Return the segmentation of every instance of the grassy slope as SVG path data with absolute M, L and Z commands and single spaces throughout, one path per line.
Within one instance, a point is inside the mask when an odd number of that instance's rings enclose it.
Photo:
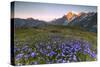
M 59 26 L 49 26 L 47 27 L 40 28 L 36 28 L 22 29 L 16 29 L 14 35 L 14 41 L 17 41 L 17 39 L 19 43 L 22 44 L 26 42 L 28 42 L 30 45 L 35 43 L 36 42 L 40 41 L 41 40 L 47 41 L 48 40 L 48 36 L 52 34 L 54 35 L 58 35 L 57 34 L 61 35 L 65 37 L 69 37 L 78 38 L 84 39 L 90 42 L 91 43 L 92 43 L 93 48 L 96 49 L 97 45 L 96 46 L 97 42 L 97 34 L 96 33 L 84 31 L 83 29 L 77 27 L 73 27 Z

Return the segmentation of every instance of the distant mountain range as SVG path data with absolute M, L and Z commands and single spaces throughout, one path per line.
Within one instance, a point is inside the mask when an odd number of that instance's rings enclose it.
M 89 31 L 93 32 L 97 32 L 97 13 L 92 12 L 88 13 L 86 13 L 82 12 L 78 14 L 75 14 L 70 12 L 66 15 L 65 15 L 61 18 L 56 19 L 50 22 L 55 25 L 60 25 L 73 26 L 77 26 L 82 27 Z
M 25 19 L 17 18 L 12 18 L 13 21 L 14 19 L 14 24 L 15 28 L 26 27 L 41 27 L 51 25 L 58 25 L 73 26 L 78 26 L 84 28 L 88 31 L 95 32 L 97 32 L 97 13 L 93 12 L 86 13 L 82 12 L 78 14 L 72 13 L 74 12 L 70 12 L 60 18 L 58 18 L 49 22 L 44 21 L 36 19 L 30 18 Z
M 78 17 L 77 17 L 70 22 L 69 25 L 74 26 L 79 26 L 84 28 L 88 30 L 89 31 L 93 32 L 97 32 L 97 13 L 80 13 L 82 14 Z
M 14 20 L 14 27 L 16 28 L 20 28 L 21 26 L 21 28 L 34 27 L 42 27 L 48 25 L 45 21 L 35 19 L 31 18 L 24 19 L 18 18 L 13 18 L 10 20 Z

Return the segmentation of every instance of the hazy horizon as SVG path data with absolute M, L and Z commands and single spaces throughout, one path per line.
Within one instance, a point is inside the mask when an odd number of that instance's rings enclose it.
M 15 2 L 14 9 L 15 10 L 11 12 L 14 12 L 14 18 L 24 18 L 24 19 L 32 17 L 32 18 L 46 21 L 50 21 L 54 19 L 59 18 L 66 14 L 70 11 L 74 12 L 75 13 L 84 12 L 88 13 L 86 12 L 97 12 L 97 7 L 95 6 L 88 6 L 74 5 L 59 4 L 42 3 L 32 2 Z

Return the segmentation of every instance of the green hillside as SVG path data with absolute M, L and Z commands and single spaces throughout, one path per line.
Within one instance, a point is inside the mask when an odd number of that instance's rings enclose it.
M 30 51 L 37 52 L 37 57 L 33 58 L 32 57 L 28 57 L 28 60 L 23 59 L 17 60 L 19 61 L 15 60 L 15 64 L 17 65 L 20 64 L 18 65 L 25 64 L 31 64 L 32 61 L 34 65 L 36 60 L 38 63 L 36 64 L 43 64 L 47 62 L 46 59 L 48 59 L 52 61 L 53 58 L 54 60 L 53 60 L 54 62 L 52 63 L 56 63 L 56 59 L 54 54 L 54 56 L 52 56 L 52 58 L 47 56 L 48 55 L 43 55 L 38 52 L 38 49 L 36 49 L 36 46 L 39 42 L 40 44 L 42 43 L 44 45 L 50 44 L 54 46 L 54 47 L 52 47 L 55 52 L 58 53 L 61 51 L 57 50 L 56 52 L 56 50 L 57 46 L 56 47 L 56 48 L 54 48 L 55 46 L 53 45 L 58 45 L 59 44 L 65 42 L 69 41 L 68 40 L 73 42 L 74 41 L 79 41 L 79 42 L 84 41 L 90 44 L 91 48 L 90 49 L 96 53 L 97 53 L 97 34 L 92 32 L 85 31 L 84 29 L 78 27 L 74 27 L 62 26 L 51 25 L 47 27 L 35 28 L 21 28 L 15 29 L 14 36 L 14 43 L 15 47 L 19 48 L 19 51 L 16 51 L 15 54 L 15 58 L 16 60 L 16 56 L 22 52 L 23 53 L 25 54 L 23 56 L 29 53 L 27 52 L 29 51 L 21 50 L 24 46 L 26 46 L 27 45 L 29 49 L 33 49 Z M 88 54 L 86 55 L 82 54 L 79 52 L 77 52 L 76 57 L 77 55 L 77 60 L 78 62 L 83 61 L 92 61 L 97 59 L 95 58 L 91 58 Z M 78 58 L 81 58 L 81 60 L 78 60 Z M 44 49 L 45 47 L 46 46 L 42 47 Z M 68 61 L 71 62 L 75 62 L 73 61 Z M 64 59 L 67 55 L 64 57 L 63 57 Z M 80 43 L 82 44 L 84 42 Z M 49 49 L 48 51 L 50 52 Z M 56 40 L 55 38 L 56 36 Z M 66 60 L 68 60 L 67 58 Z

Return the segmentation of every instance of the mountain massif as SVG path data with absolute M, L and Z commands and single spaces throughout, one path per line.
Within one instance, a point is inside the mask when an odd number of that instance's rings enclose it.
M 76 14 L 72 12 L 68 12 L 68 13 L 60 18 L 58 18 L 49 22 L 44 21 L 31 18 L 24 19 L 18 18 L 13 18 L 10 20 L 14 20 L 14 24 L 15 28 L 26 27 L 41 27 L 51 25 L 58 25 L 71 26 L 75 26 L 79 27 L 84 28 L 88 31 L 95 32 L 97 32 L 97 13 L 96 12 L 92 12 L 86 13 L 82 12 L 78 14 Z
M 50 22 L 55 25 L 61 25 L 72 26 L 76 26 L 84 28 L 88 31 L 95 32 L 97 32 L 97 13 L 92 12 L 88 13 L 80 12 L 82 13 L 76 14 L 70 12 L 66 15 L 65 15 L 61 18 L 56 19 Z

